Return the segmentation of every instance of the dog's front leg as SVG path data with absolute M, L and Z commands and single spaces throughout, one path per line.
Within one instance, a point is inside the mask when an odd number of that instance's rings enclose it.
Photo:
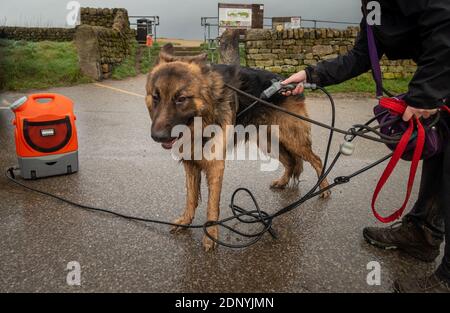
M 198 205 L 200 194 L 201 172 L 200 167 L 191 161 L 183 161 L 185 171 L 186 179 L 186 205 L 185 209 L 183 213 L 179 218 L 174 221 L 175 224 L 190 225 L 195 215 L 195 211 Z M 184 229 L 183 227 L 174 226 L 172 229 L 172 232 L 176 232 L 179 230 Z
M 220 209 L 220 198 L 225 164 L 225 160 L 214 160 L 210 161 L 205 170 L 207 180 L 209 195 L 208 193 L 207 216 L 207 221 L 216 221 L 219 219 Z M 212 240 L 205 234 L 203 238 L 203 246 L 206 251 L 214 249 L 217 244 Z M 218 226 L 217 225 L 206 228 L 211 237 L 218 239 Z

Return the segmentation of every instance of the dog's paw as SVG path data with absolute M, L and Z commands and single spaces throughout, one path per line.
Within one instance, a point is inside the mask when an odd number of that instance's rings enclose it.
M 172 222 L 175 224 L 186 225 L 190 225 L 192 221 L 192 219 L 187 217 L 184 215 L 183 215 Z M 176 233 L 187 229 L 186 227 L 178 226 L 172 226 L 171 230 L 169 231 L 172 233 Z
M 202 241 L 202 244 L 205 252 L 211 251 L 215 249 L 216 247 L 216 243 L 208 237 L 205 234 Z
M 203 237 L 202 242 L 203 247 L 206 252 L 214 250 L 217 246 L 217 243 L 215 242 L 205 234 Z M 214 226 L 207 228 L 208 233 L 213 237 L 213 238 L 218 239 L 218 228 L 217 226 Z
M 283 179 L 279 178 L 281 179 L 274 180 L 271 184 L 270 187 L 274 189 L 284 189 L 287 185 L 289 181 L 287 181 Z
M 331 192 L 332 191 L 328 190 L 326 191 L 325 191 L 320 194 L 320 198 L 323 199 L 329 198 L 331 194 Z

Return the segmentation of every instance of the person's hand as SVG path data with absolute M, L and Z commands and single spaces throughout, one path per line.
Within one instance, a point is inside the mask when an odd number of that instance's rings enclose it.
M 295 95 L 302 93 L 304 88 L 303 89 L 303 84 L 306 80 L 306 72 L 303 70 L 300 71 L 290 76 L 290 77 L 280 83 L 283 84 L 298 83 L 298 84 L 295 89 L 294 88 L 292 91 L 288 91 L 281 93 L 286 96 Z
M 402 117 L 402 118 L 405 122 L 410 120 L 413 116 L 416 116 L 418 118 L 422 117 L 426 119 L 433 115 L 437 112 L 437 109 L 420 109 L 409 106 L 408 105 Z

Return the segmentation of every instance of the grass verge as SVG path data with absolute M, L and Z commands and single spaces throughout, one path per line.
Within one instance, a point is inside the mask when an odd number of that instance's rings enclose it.
M 112 75 L 111 77 L 114 79 L 119 80 L 129 77 L 135 76 L 141 73 L 143 74 L 147 73 L 153 65 L 159 52 L 160 48 L 157 42 L 152 47 L 140 46 L 136 43 L 131 46 L 130 55 L 126 57 L 124 61 L 118 65 L 113 68 Z
M 334 93 L 347 93 L 351 92 L 364 93 L 375 93 L 375 83 L 370 73 L 366 73 L 357 77 L 342 83 L 335 85 L 327 87 L 327 90 Z M 383 86 L 389 91 L 394 94 L 398 94 L 405 93 L 408 89 L 408 84 L 412 77 L 407 77 L 403 78 L 399 78 L 391 80 L 383 80 Z
M 357 77 L 336 85 L 328 86 L 326 89 L 333 93 L 375 93 L 375 83 L 370 73 L 366 73 Z M 408 84 L 412 77 L 407 77 L 390 80 L 384 80 L 383 84 L 386 89 L 394 94 L 398 94 L 406 92 L 408 89 Z M 217 50 L 208 50 L 208 44 L 204 43 L 202 46 L 204 50 L 208 51 L 208 59 L 217 62 L 218 58 L 218 54 Z M 239 48 L 240 52 L 240 60 L 241 66 L 246 66 L 245 56 L 245 47 L 241 44 Z
M 6 40 L 2 39 L 0 42 L 0 90 L 15 90 L 42 89 L 50 87 L 71 85 L 90 82 L 90 79 L 82 75 L 78 63 L 78 57 L 76 49 L 72 42 L 54 42 L 48 41 L 34 42 Z
M 53 42 L 49 41 L 35 42 L 4 40 L 0 40 L 0 90 L 16 90 L 41 89 L 58 86 L 64 86 L 90 82 L 90 79 L 82 75 L 78 63 L 78 58 L 76 48 L 72 42 Z M 159 43 L 155 43 L 152 47 L 139 46 L 135 43 L 130 54 L 120 65 L 115 66 L 111 77 L 118 80 L 134 76 L 141 73 L 145 74 L 151 69 L 160 49 Z M 350 80 L 327 88 L 331 93 L 375 93 L 375 84 L 370 73 L 366 73 Z M 385 88 L 395 94 L 399 94 L 407 91 L 411 77 L 383 81 Z M 245 49 L 240 46 L 241 65 L 245 66 Z M 208 50 L 209 58 L 217 61 L 218 55 L 216 51 Z

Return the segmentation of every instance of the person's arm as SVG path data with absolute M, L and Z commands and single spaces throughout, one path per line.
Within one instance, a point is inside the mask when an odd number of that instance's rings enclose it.
M 286 92 L 285 95 L 296 94 L 301 93 L 303 90 L 302 82 L 314 83 L 320 86 L 326 86 L 339 83 L 357 76 L 368 71 L 371 67 L 370 59 L 369 55 L 366 30 L 366 21 L 364 17 L 360 24 L 360 31 L 356 39 L 354 47 L 345 55 L 341 55 L 334 59 L 319 62 L 316 66 L 309 66 L 282 82 L 286 84 L 293 83 L 299 83 L 296 89 L 291 92 Z M 377 48 L 379 59 L 383 54 L 383 53 L 378 44 Z
M 421 48 L 422 52 L 417 63 L 417 69 L 409 85 L 409 89 L 404 99 L 409 106 L 419 109 L 434 109 L 444 104 L 445 98 L 450 95 L 450 2 L 444 1 L 431 1 L 419 18 L 420 32 L 416 35 L 421 37 Z
M 354 46 L 347 54 L 338 56 L 337 58 L 320 62 L 315 66 L 309 66 L 305 69 L 307 82 L 314 83 L 321 86 L 326 86 L 343 82 L 366 72 L 371 68 L 366 31 L 366 22 L 364 17 L 360 24 L 360 31 Z M 377 48 L 379 57 L 383 54 L 379 47 Z

